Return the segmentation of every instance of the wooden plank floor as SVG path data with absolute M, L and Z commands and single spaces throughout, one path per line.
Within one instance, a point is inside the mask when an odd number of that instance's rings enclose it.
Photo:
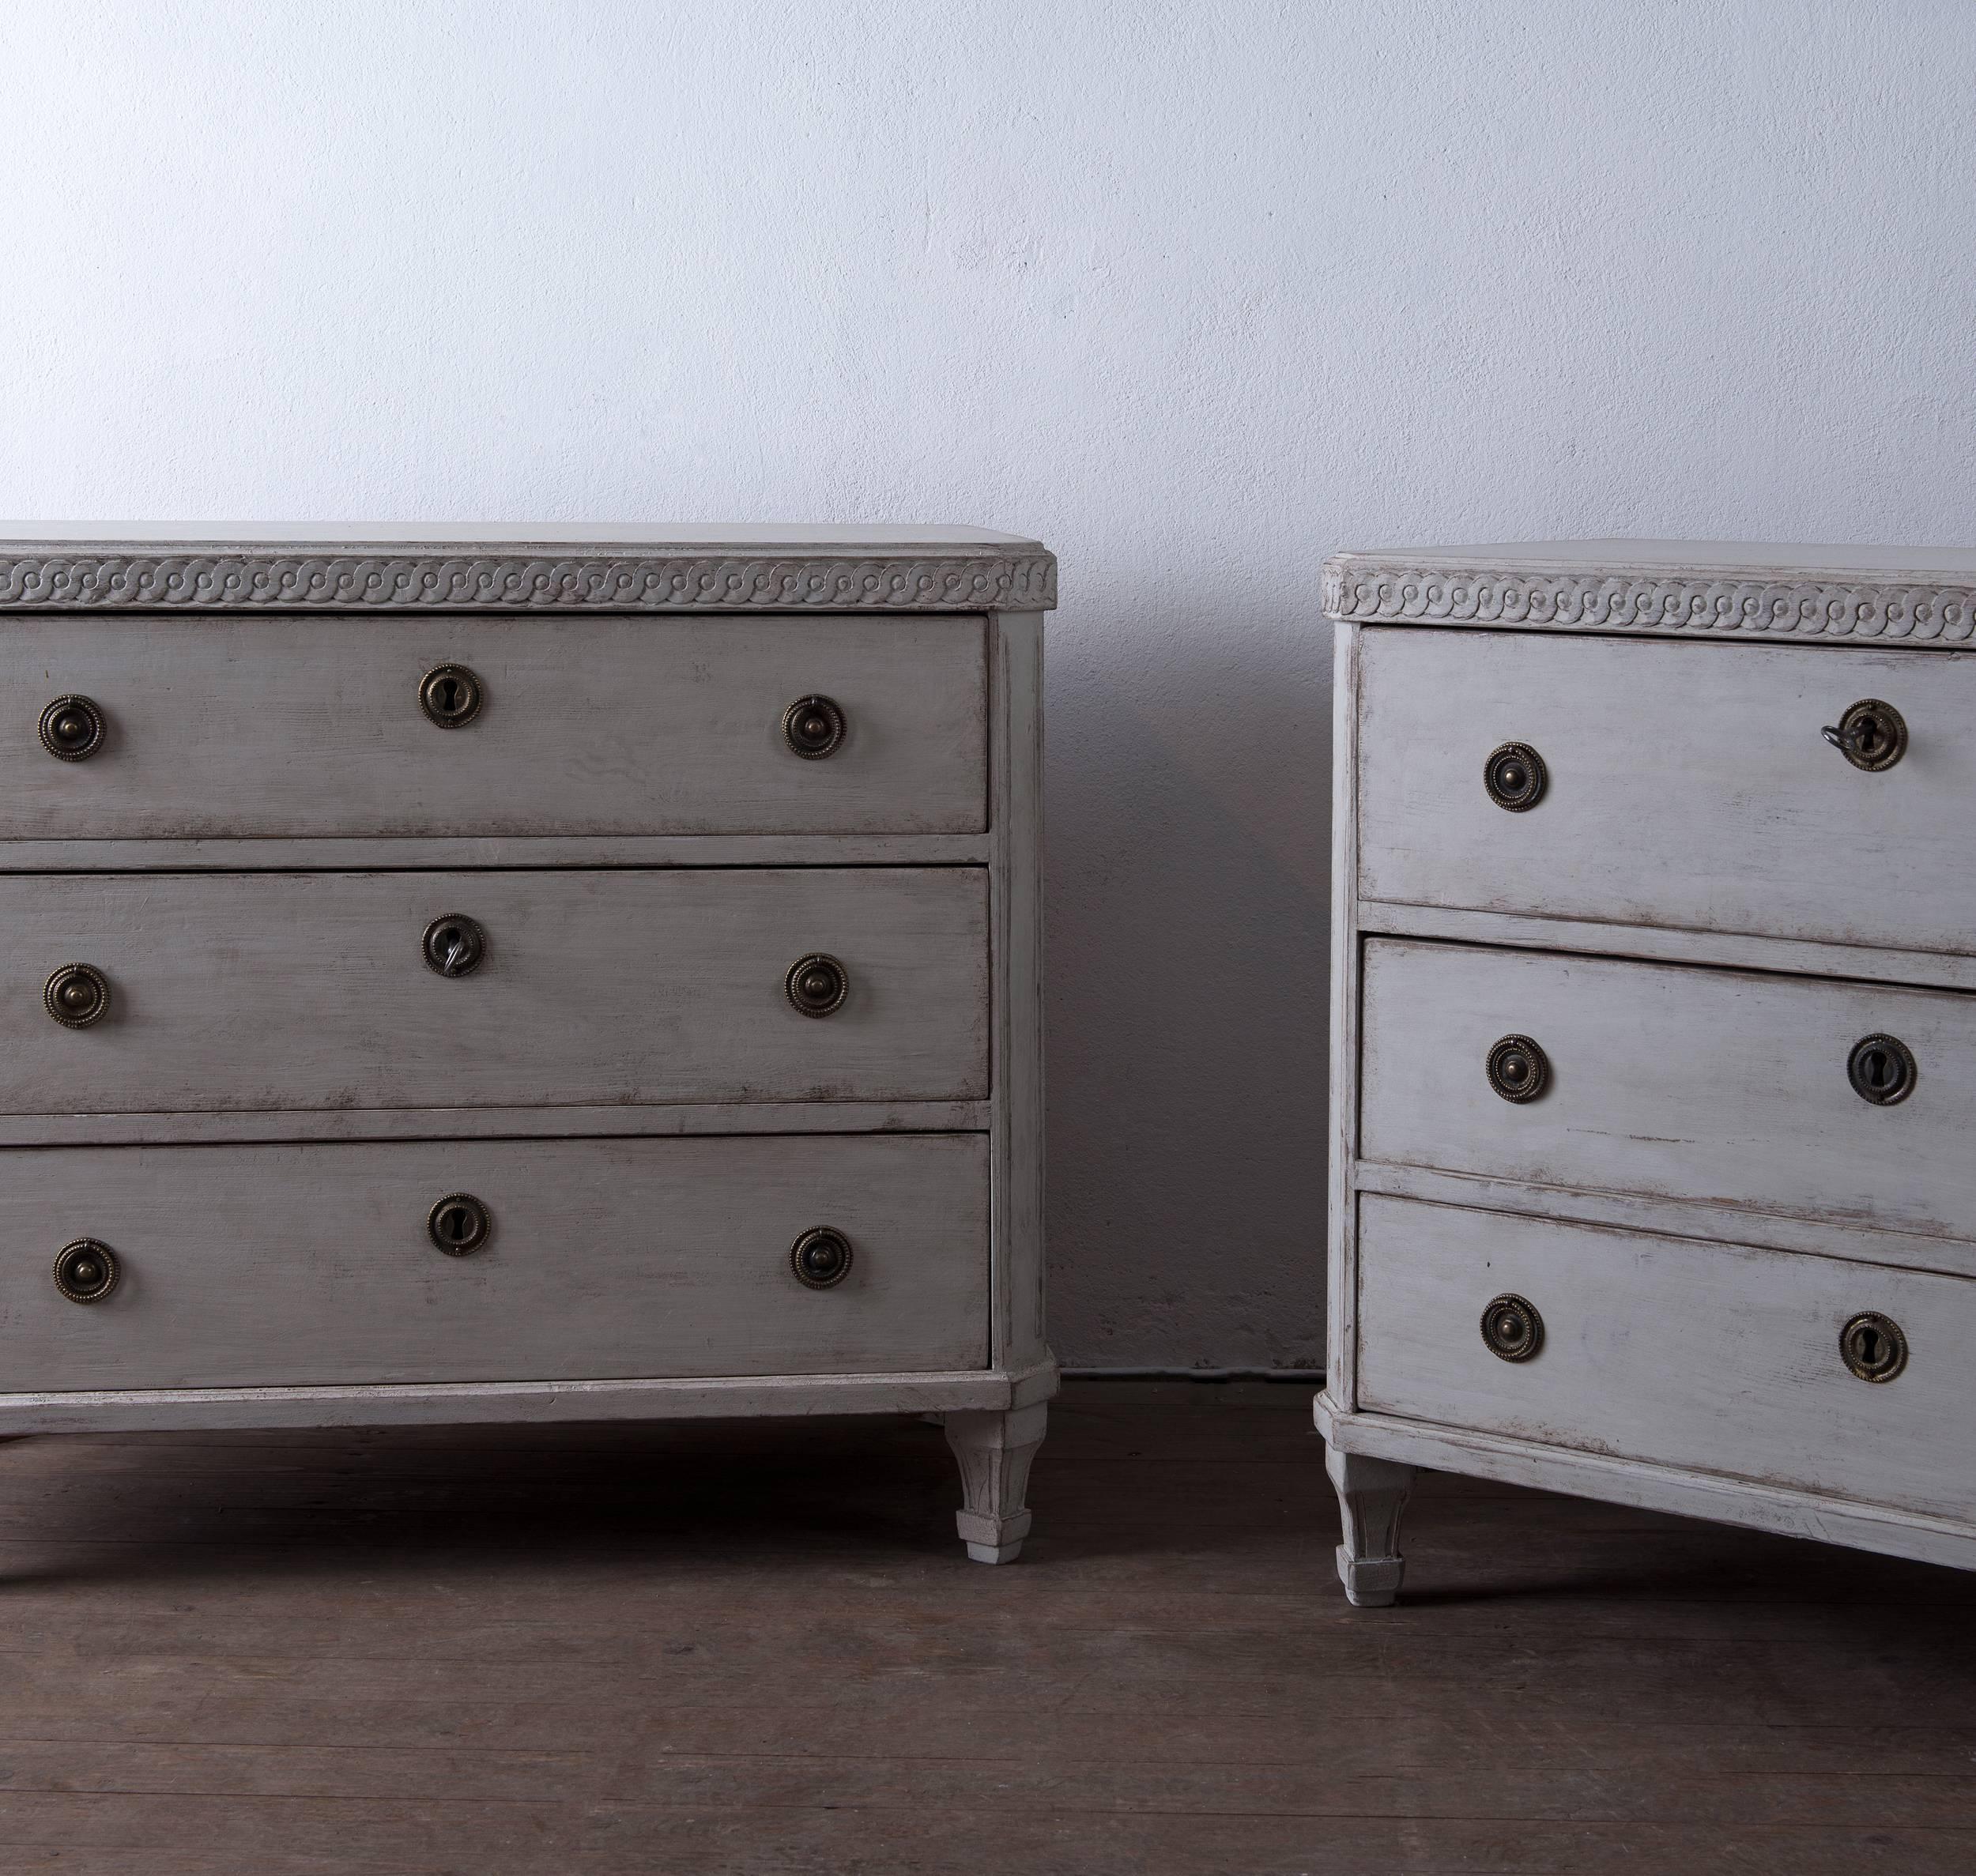
M 955 1486 L 941 1433 L 918 1421 L 44 1440 L 0 1448 L 0 1564 L 8 1614 L 0 1675 L 0 1872 L 5 1876 L 568 1876 L 1227 1873 L 1684 1871 L 1966 1873 L 1976 1869 L 1976 1577 L 1456 1479 L 1426 1480 L 1409 1516 L 1412 1595 L 1393 1611 L 1351 1611 L 1331 1573 L 1336 1519 L 1303 1388 L 1086 1384 L 1069 1391 L 1035 1474 L 1037 1530 L 1024 1561 L 1000 1570 L 967 1564 L 951 1533 Z

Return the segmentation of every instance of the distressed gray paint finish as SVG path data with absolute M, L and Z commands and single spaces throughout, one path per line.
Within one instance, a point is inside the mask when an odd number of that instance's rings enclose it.
M 292 1109 L 725 1101 L 975 1099 L 988 1092 L 987 876 L 982 868 L 897 868 L 0 876 L 0 914 L 17 981 L 0 1011 L 0 1112 Z M 96 965 L 113 985 L 110 1015 L 79 1032 L 51 1022 L 40 999 L 42 978 L 70 959 Z M 470 916 L 487 932 L 486 961 L 469 976 L 449 980 L 425 964 L 420 938 L 430 921 L 449 913 Z M 843 1008 L 820 1019 L 794 1010 L 784 990 L 790 966 L 813 951 L 840 959 L 851 987 Z
M 1803 650 L 1765 645 L 1688 644 L 1371 627 L 1364 632 L 1359 891 L 1367 899 L 1963 954 L 1976 953 L 1976 656 Z M 1861 698 L 1881 698 L 1903 713 L 1911 740 L 1902 761 L 1881 774 L 1856 770 L 1819 733 Z M 1550 771 L 1544 798 L 1527 812 L 1504 812 L 1484 793 L 1481 772 L 1491 750 L 1510 740 L 1533 744 Z
M 986 825 L 985 623 L 979 618 L 342 616 L 296 617 L 209 615 L 1 619 L 0 759 L 0 839 L 642 837 L 673 834 L 964 834 Z M 50 699 L 72 692 L 92 698 L 107 718 L 104 746 L 80 763 L 51 760 L 33 729 Z M 439 663 L 464 664 L 484 681 L 486 703 L 470 724 L 445 729 L 428 720 L 417 700 L 421 677 Z M 812 692 L 831 696 L 846 714 L 844 742 L 823 760 L 798 757 L 781 734 L 785 709 Z
M 1329 1445 L 1346 1535 L 1338 1566 L 1355 1601 L 1390 1600 L 1402 1573 L 1397 1527 L 1412 1467 L 1435 1467 L 1976 1568 L 1976 1389 L 1960 1350 L 1976 1326 L 1976 1182 L 1967 1171 L 1976 1027 L 1967 1011 L 1976 914 L 1968 803 L 1976 797 L 1976 661 L 1952 649 L 1976 635 L 1976 552 L 1616 542 L 1341 556 L 1328 566 L 1327 608 L 1338 620 L 1329 1364 L 1314 1416 Z M 1910 738 L 1895 767 L 1862 773 L 1819 733 L 1866 697 L 1895 705 Z M 1913 1348 L 1906 1371 L 1878 1384 L 1850 1374 L 1838 1348 L 1844 1322 L 1875 1309 L 1903 1324 Z M 1853 1091 L 1846 1064 L 1857 1041 L 1884 1032 L 1908 1043 L 1920 1074 L 1904 1102 L 1876 1106 Z M 1526 812 L 1504 812 L 1483 786 L 1488 755 L 1507 740 L 1534 745 L 1548 767 L 1548 789 Z M 1488 1050 L 1508 1034 L 1533 1037 L 1552 1062 L 1550 1088 L 1529 1103 L 1504 1102 L 1486 1080 Z M 1548 1333 L 1533 1359 L 1505 1362 L 1482 1339 L 1484 1307 L 1506 1290 L 1535 1302 Z
M 982 1135 L 904 1137 L 461 1142 L 0 1151 L 0 1378 L 9 1391 L 834 1373 L 984 1368 L 987 1362 L 987 1143 Z M 107 1242 L 123 1264 L 119 1286 L 101 1302 L 78 1305 L 62 1297 L 49 1275 L 56 1249 L 80 1234 Z M 426 1230 L 432 1204 L 461 1190 L 482 1199 L 494 1221 L 486 1246 L 464 1258 L 442 1254 Z M 844 1231 L 854 1247 L 850 1275 L 828 1290 L 806 1288 L 792 1274 L 790 1249 L 801 1233 L 821 1225 Z
M 1976 1494 L 1976 1397 L 1966 1352 L 1976 1339 L 1976 1286 L 1964 1279 L 1367 1196 L 1360 1203 L 1359 1409 L 1767 1482 L 1925 1513 L 1965 1518 Z M 1839 1332 L 1852 1315 L 1872 1309 L 1901 1324 L 1911 1344 L 1907 1369 L 1891 1384 L 1868 1384 L 1850 1373 L 1839 1353 Z M 1529 1362 L 1506 1363 L 1486 1349 L 1477 1327 L 1484 1306 L 1501 1291 L 1525 1296 L 1543 1316 L 1544 1346 Z
M 946 1415 L 967 1485 L 960 1535 L 983 1561 L 1012 1560 L 1028 1522 L 1024 1484 L 1057 1378 L 1042 1324 L 1039 833 L 1043 612 L 1054 603 L 1054 560 L 1034 541 L 965 529 L 204 529 L 38 525 L 0 545 L 0 706 L 23 730 L 0 754 L 0 914 L 17 978 L 0 1015 L 0 1424 L 7 1432 L 839 1412 Z M 81 1232 L 111 1241 L 127 1270 L 116 1294 L 92 1306 L 61 1300 L 49 1272 L 56 1246 Z M 49 699 L 87 694 L 107 716 L 104 747 L 81 764 L 54 762 L 32 733 Z M 108 974 L 111 1014 L 86 1030 L 58 1030 L 40 1005 L 47 972 L 78 960 Z M 494 1207 L 492 1245 L 465 1260 L 443 1257 L 424 1231 L 434 1200 L 466 1188 Z M 436 662 L 467 665 L 488 693 L 477 720 L 449 731 L 418 709 L 418 679 Z M 815 1223 L 847 1230 L 858 1249 L 850 1279 L 822 1293 L 796 1283 L 789 1249 Z M 474 918 L 489 937 L 480 970 L 451 981 L 426 968 L 419 939 L 442 914 Z M 844 709 L 848 733 L 827 760 L 802 761 L 780 733 L 787 705 L 820 691 Z M 789 966 L 816 950 L 848 966 L 849 999 L 820 1022 L 789 1006 Z
M 1624 1192 L 1885 1230 L 1976 1240 L 1976 1157 L 1967 1147 L 1976 1121 L 1976 1000 L 1956 993 L 1523 951 L 1373 939 L 1364 951 L 1362 1155 L 1367 1159 L 1582 1189 Z M 1846 1065 L 1853 1044 L 1874 1033 L 1892 1033 L 1914 1050 L 1920 1073 L 1913 1092 L 1895 1106 L 1872 1106 L 1853 1090 Z M 1549 1059 L 1551 1083 L 1535 1101 L 1507 1102 L 1488 1084 L 1484 1063 L 1491 1045 L 1512 1033 L 1533 1038 Z

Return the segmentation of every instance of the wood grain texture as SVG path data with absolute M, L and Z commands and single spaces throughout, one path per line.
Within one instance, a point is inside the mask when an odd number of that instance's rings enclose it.
M 1795 1488 L 1963 1521 L 1976 1495 L 1976 1383 L 1962 1354 L 1976 1333 L 1976 1288 L 1959 1278 L 1578 1226 L 1377 1196 L 1362 1199 L 1359 1402 L 1361 1410 Z M 1892 1317 L 1907 1332 L 1911 1351 L 1905 1371 L 1884 1384 L 1858 1380 L 1841 1359 L 1839 1332 L 1851 1316 L 1870 1309 Z M 1486 1347 L 1477 1324 L 1491 1298 L 1507 1292 L 1527 1298 L 1542 1316 L 1543 1344 L 1532 1359 L 1505 1362 Z
M 985 1367 L 987 1361 L 987 1146 L 981 1136 L 13 1150 L 0 1155 L 0 1385 L 10 1392 L 387 1382 L 458 1383 L 633 1377 L 816 1374 Z M 84 1306 L 63 1298 L 48 1274 L 56 1249 L 82 1235 L 108 1243 L 123 1271 L 111 1296 Z M 486 1246 L 467 1257 L 443 1255 L 427 1234 L 428 1213 L 439 1199 L 465 1191 L 483 1200 L 494 1222 Z M 850 1275 L 828 1290 L 805 1287 L 790 1268 L 794 1240 L 819 1225 L 843 1231 L 854 1248 Z
M 1929 1269 L 1965 1278 L 1976 1278 L 1976 1244 L 1865 1225 L 1757 1211 L 1747 1205 L 1710 1202 L 1682 1196 L 1593 1190 L 1359 1159 L 1350 1174 L 1354 1190 L 1606 1226 L 1649 1230 L 1664 1235 L 1797 1251 L 1853 1261 Z
M 24 1115 L 7 1116 L 0 1131 L 6 1144 L 61 1146 L 354 1140 L 782 1133 L 988 1132 L 994 1116 L 989 1102 L 798 1101 L 628 1105 L 452 1108 L 287 1109 Z
M 1976 1852 L 1976 1581 L 1897 1561 L 1443 1475 L 1420 1479 L 1408 1512 L 1418 1595 L 1377 1615 L 1350 1610 L 1329 1572 L 1338 1520 L 1293 1388 L 1079 1387 L 1066 1391 L 1031 1482 L 1039 1519 L 1019 1568 L 972 1569 L 952 1539 L 957 1482 L 939 1430 L 916 1422 L 501 1429 L 27 1442 L 0 1456 L 0 1564 L 7 1577 L 0 1841 L 9 1870 L 71 1876 L 979 1876 L 986 1860 L 1062 1876 L 1449 1876 L 1449 1872 L 1735 1870 L 1756 1876 L 1963 1876 Z
M 118 615 L 57 620 L 0 616 L 0 718 L 22 727 L 0 741 L 0 838 L 19 840 L 342 837 L 624 837 L 702 834 L 965 834 L 984 828 L 986 812 L 985 629 L 982 621 L 846 616 L 645 619 L 624 616 L 153 617 Z M 70 692 L 92 698 L 108 722 L 104 748 L 84 763 L 53 761 L 32 734 L 44 705 Z M 444 730 L 426 719 L 417 696 L 424 672 L 444 661 L 468 665 L 486 687 L 482 713 L 466 727 Z M 786 706 L 818 691 L 841 705 L 848 725 L 843 744 L 825 760 L 798 759 L 781 734 Z
M 511 837 L 338 837 L 326 838 L 0 839 L 0 871 L 81 872 L 226 872 L 285 870 L 455 870 L 465 868 L 704 867 L 987 865 L 992 858 L 993 838 L 986 832 L 966 834 L 722 834 Z
M 1744 933 L 1968 956 L 1976 949 L 1976 874 L 1967 805 L 1976 789 L 1976 658 L 1714 644 L 1631 643 L 1607 639 L 1375 627 L 1365 631 L 1359 891 L 1380 901 Z M 1857 699 L 1884 698 L 1907 718 L 1910 747 L 1898 765 L 1880 774 L 1857 770 L 1819 736 Z M 1527 812 L 1505 813 L 1484 792 L 1481 770 L 1491 748 L 1508 740 L 1533 744 L 1550 770 L 1544 797 Z
M 1976 1237 L 1976 1167 L 1965 1147 L 1976 1117 L 1976 1001 L 1955 993 L 1379 938 L 1365 945 L 1363 1151 L 1367 1158 L 1548 1185 L 1662 1195 L 1696 1203 L 1961 1238 Z M 1874 1106 L 1853 1091 L 1846 1067 L 1853 1045 L 1876 1032 L 1891 1032 L 1914 1050 L 1921 1072 L 1913 1092 L 1895 1106 Z M 1512 1104 L 1494 1092 L 1484 1069 L 1490 1047 L 1512 1033 L 1534 1038 L 1550 1060 L 1551 1084 L 1536 1100 Z
M 975 1100 L 989 1091 L 986 876 L 975 868 L 0 877 L 0 920 L 17 966 L 13 993 L 0 1001 L 0 1110 L 13 1113 L 406 1108 L 795 1099 Z M 72 959 L 96 965 L 114 986 L 111 1015 L 84 1031 L 58 1027 L 40 1006 L 41 978 Z M 464 913 L 487 932 L 487 959 L 471 976 L 447 980 L 427 966 L 420 946 L 430 921 Z M 784 993 L 789 966 L 813 951 L 841 959 L 851 983 L 846 1004 L 823 1019 L 798 1013 Z
M 1964 990 L 1976 989 L 1976 956 L 1819 943 L 1738 933 L 1698 931 L 1666 925 L 1633 925 L 1506 912 L 1395 904 L 1367 899 L 1357 902 L 1359 930 L 1528 949 L 1559 950 L 1672 963 L 1703 964 Z

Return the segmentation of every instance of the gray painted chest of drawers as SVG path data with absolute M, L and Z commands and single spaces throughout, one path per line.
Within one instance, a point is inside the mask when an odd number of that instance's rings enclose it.
M 969 529 L 541 529 L 364 534 L 22 526 L 1 542 L 0 821 L 0 916 L 16 981 L 0 1015 L 0 1433 L 693 1415 L 924 1413 L 941 1416 L 962 1471 L 960 1534 L 977 1559 L 1013 1559 L 1028 1528 L 1024 1482 L 1056 1380 L 1042 1327 L 1039 775 L 1043 613 L 1054 603 L 1054 562 L 1035 542 Z
M 1976 1561 L 1976 552 L 1615 542 L 1338 556 L 1327 565 L 1326 609 L 1337 625 L 1329 1365 L 1316 1412 L 1344 1514 L 1338 1569 L 1354 1603 L 1390 1603 L 1403 1575 L 1398 1528 L 1414 1467 L 1425 1465 L 1975 1568 Z

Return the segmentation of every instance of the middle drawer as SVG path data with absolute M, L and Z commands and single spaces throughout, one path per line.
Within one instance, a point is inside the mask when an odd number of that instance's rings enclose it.
M 1967 1147 L 1976 1109 L 1976 996 L 1704 968 L 1397 940 L 1370 940 L 1364 947 L 1361 1154 L 1368 1159 L 1544 1185 L 1703 1201 L 1853 1225 L 1976 1239 L 1976 1161 Z M 1524 1037 L 1542 1053 L 1544 1087 L 1534 1098 L 1507 1098 L 1493 1085 L 1487 1064 L 1499 1043 Z M 1914 1072 L 1906 1092 L 1886 1104 L 1871 1098 L 1897 1059 L 1891 1042 L 1907 1050 Z M 1858 1089 L 1849 1063 L 1873 1038 L 1886 1038 Z
M 0 1003 L 0 1113 L 48 1113 L 632 1104 L 724 1101 L 977 1099 L 989 1091 L 987 886 L 982 868 L 924 868 L 17 876 L 0 877 L 0 926 L 8 935 L 14 985 Z M 62 1023 L 62 966 L 87 965 L 108 989 L 107 1010 L 81 1029 Z M 823 1015 L 807 1013 L 790 992 L 791 967 L 816 956 L 841 970 L 842 1000 Z M 481 959 L 466 975 L 445 976 L 427 961 L 426 933 L 439 921 L 443 959 L 458 938 L 446 921 L 470 921 L 485 937 Z

